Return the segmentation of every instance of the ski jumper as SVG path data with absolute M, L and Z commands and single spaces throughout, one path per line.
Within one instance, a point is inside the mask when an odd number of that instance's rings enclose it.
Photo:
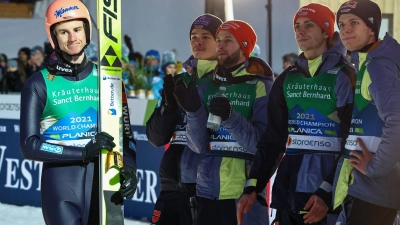
M 23 156 L 27 159 L 43 162 L 41 181 L 41 195 L 42 209 L 45 221 L 47 225 L 77 224 L 94 224 L 98 219 L 98 207 L 99 201 L 98 188 L 98 159 L 85 165 L 82 160 L 82 151 L 87 142 L 94 137 L 97 132 L 98 90 L 98 76 L 96 66 L 89 61 L 86 67 L 76 76 L 66 76 L 52 75 L 45 69 L 35 74 L 29 78 L 23 88 L 21 95 L 21 114 L 20 119 L 21 135 L 20 143 Z M 135 142 L 131 133 L 129 119 L 129 113 L 124 114 L 125 129 L 123 141 L 124 157 L 124 164 L 136 168 L 136 161 Z M 126 95 L 124 93 L 123 108 L 127 109 Z
M 345 56 L 346 50 L 339 39 L 331 48 L 315 59 L 317 63 L 313 67 L 309 66 L 309 60 L 305 58 L 303 52 L 298 58 L 295 64 L 284 71 L 276 80 L 271 91 L 268 108 L 269 124 L 266 130 L 257 146 L 258 150 L 255 159 L 244 193 L 258 192 L 264 187 L 279 165 L 273 186 L 271 207 L 277 209 L 277 219 L 279 219 L 280 210 L 283 214 L 289 213 L 296 217 L 301 217 L 298 224 L 303 224 L 304 207 L 312 195 L 318 195 L 331 209 L 332 199 L 332 186 L 337 160 L 344 145 L 344 141 L 347 136 L 350 122 L 355 74 Z M 281 158 L 286 151 L 285 157 Z
M 357 69 L 357 82 L 352 120 L 349 137 L 346 142 L 346 149 L 338 164 L 338 168 L 336 172 L 335 183 L 336 188 L 335 193 L 334 206 L 337 207 L 344 201 L 343 207 L 348 210 L 342 211 L 340 222 L 347 224 L 349 219 L 360 222 L 361 216 L 351 216 L 354 210 L 351 205 L 366 205 L 375 205 L 372 207 L 379 208 L 373 213 L 375 219 L 370 219 L 363 224 L 377 223 L 382 224 L 389 224 L 384 222 L 377 222 L 376 218 L 387 217 L 392 218 L 392 224 L 398 208 L 400 210 L 400 193 L 397 189 L 400 185 L 400 148 L 400 141 L 397 135 L 400 125 L 400 98 L 398 94 L 400 87 L 400 44 L 387 33 L 384 39 L 373 44 L 367 52 L 352 52 L 351 55 Z M 350 150 L 361 151 L 356 139 L 357 137 L 362 139 L 369 150 L 374 156 L 367 166 L 366 175 L 353 168 L 348 161 Z M 379 214 L 392 211 L 391 216 Z
M 191 224 L 192 220 L 192 209 L 190 205 L 190 197 L 194 197 L 195 193 L 195 186 L 197 174 L 197 167 L 204 154 L 199 154 L 190 150 L 187 145 L 186 130 L 186 115 L 183 111 L 179 109 L 172 115 L 165 113 L 164 104 L 160 107 L 156 108 L 146 124 L 146 133 L 149 140 L 154 146 L 162 146 L 171 143 L 162 158 L 159 169 L 159 175 L 161 182 L 161 191 L 156 203 L 154 210 L 152 224 Z M 192 81 L 192 76 L 196 76 L 196 83 L 199 84 L 211 81 L 212 72 L 218 61 L 201 60 L 190 57 L 184 64 L 184 68 L 188 71 L 174 76 L 175 82 L 183 78 L 186 84 Z
M 273 81 L 272 72 L 269 66 L 262 60 L 251 56 L 246 62 L 233 71 L 217 71 L 214 75 L 215 83 L 199 86 L 199 94 L 203 101 L 202 107 L 196 111 L 187 115 L 187 127 L 188 145 L 193 151 L 205 155 L 199 166 L 197 179 L 196 196 L 204 205 L 197 208 L 198 217 L 196 220 L 197 224 L 220 224 L 236 223 L 236 205 L 235 200 L 240 197 L 252 162 L 251 160 L 256 151 L 256 144 L 267 126 L 266 109 L 268 102 L 268 94 Z M 226 86 L 225 94 L 232 104 L 233 110 L 231 116 L 223 122 L 217 132 L 206 129 L 206 123 L 208 115 L 208 105 L 220 86 Z M 260 216 L 267 215 L 263 223 L 268 224 L 267 208 L 262 205 L 263 211 Z M 235 82 L 230 83 L 225 80 L 227 76 Z M 219 77 L 218 73 L 231 74 L 223 77 Z M 247 224 L 253 224 L 249 220 Z M 212 212 L 212 215 L 205 215 Z M 265 205 L 265 198 L 263 204 Z

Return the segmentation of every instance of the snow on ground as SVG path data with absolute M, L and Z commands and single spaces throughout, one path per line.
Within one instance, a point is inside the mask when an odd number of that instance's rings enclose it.
M 18 206 L 7 204 L 0 203 L 0 220 L 1 220 L 0 224 L 3 225 L 45 225 L 42 215 L 40 207 L 24 206 Z M 125 219 L 125 225 L 149 225 L 149 222 L 143 222 L 129 219 Z
M 3 225 L 45 225 L 42 215 L 40 207 L 24 206 L 17 206 L 8 204 L 4 204 L 0 202 L 0 224 Z M 125 225 L 149 225 L 149 222 L 143 222 L 135 220 L 127 219 L 125 217 Z M 394 224 L 395 225 L 400 225 L 400 210 Z

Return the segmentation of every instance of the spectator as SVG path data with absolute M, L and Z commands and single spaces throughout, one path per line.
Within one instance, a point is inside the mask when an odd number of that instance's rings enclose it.
M 18 54 L 18 59 L 24 64 L 26 64 L 28 61 L 30 57 L 30 48 L 26 47 L 23 47 L 19 49 Z
M 19 49 L 18 54 L 18 59 L 22 64 L 28 77 L 33 74 L 33 71 L 30 64 L 29 63 L 30 58 L 31 54 L 30 48 L 26 47 L 23 47 Z
M 32 71 L 30 72 L 34 73 L 41 70 L 45 68 L 45 57 L 44 52 L 42 47 L 37 45 L 38 46 L 34 46 L 30 51 L 31 53 L 29 63 Z
M 8 60 L 6 55 L 2 53 L 0 55 L 0 79 L 5 75 L 7 68 L 7 62 Z
M 122 77 L 125 84 L 125 87 L 126 93 L 130 94 L 130 91 L 134 89 L 134 87 L 131 83 L 130 81 L 132 76 L 135 76 L 135 71 L 134 67 L 129 60 L 128 56 L 123 56 L 122 59 Z
M 126 45 L 126 46 L 129 50 L 129 56 L 128 54 L 129 61 L 134 60 L 137 66 L 139 63 L 140 67 L 136 66 L 134 67 L 137 69 L 142 69 L 142 65 L 141 64 L 143 59 L 143 55 L 139 52 L 135 52 L 133 46 L 131 39 L 128 35 L 124 35 L 124 41 Z
M 293 53 L 288 53 L 282 56 L 283 64 L 283 70 L 285 70 L 289 67 L 295 64 L 296 61 L 298 56 L 297 54 L 292 52 Z
M 175 75 L 177 70 L 177 63 L 175 59 L 175 55 L 174 52 L 170 51 L 165 51 L 163 54 L 161 69 L 165 76 L 166 75 Z
M 23 86 L 27 78 L 24 68 L 21 62 L 17 59 L 12 59 L 8 61 L 6 74 L 2 77 L 1 82 L 0 81 L 1 85 L 2 92 L 6 93 L 13 92 L 21 92 Z
M 147 76 L 149 80 L 148 86 L 151 86 L 151 91 L 152 91 L 154 95 L 154 99 L 161 99 L 161 92 L 163 88 L 163 73 L 160 72 L 160 55 L 158 51 L 156 50 L 150 49 L 152 50 L 147 51 L 145 55 L 145 62 L 144 69 L 147 74 Z
M 144 65 L 148 73 L 150 73 L 153 75 L 159 75 L 160 63 L 160 55 L 158 51 L 153 49 L 147 51 L 144 58 L 145 61 L 145 65 Z

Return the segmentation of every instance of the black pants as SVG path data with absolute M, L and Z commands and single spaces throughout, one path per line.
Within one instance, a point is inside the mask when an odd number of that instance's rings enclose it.
M 235 199 L 221 200 L 213 200 L 196 196 L 196 218 L 193 225 L 237 225 L 236 210 L 236 206 Z
M 154 208 L 152 219 L 152 224 L 157 225 L 191 225 L 193 221 L 191 213 L 190 198 L 194 196 L 194 193 L 183 192 L 173 191 L 161 191 Z
M 94 171 L 93 182 L 91 198 L 91 205 L 89 214 L 88 225 L 93 224 L 100 224 L 100 215 L 99 211 L 100 203 L 99 194 L 100 190 L 99 177 L 99 161 L 97 157 L 94 162 L 95 166 L 94 167 Z
M 343 204 L 343 208 L 338 220 L 338 222 L 341 222 L 341 225 L 393 225 L 395 218 L 397 214 L 397 210 L 376 205 L 359 199 L 351 196 L 347 196 Z
M 306 225 L 303 218 L 305 214 L 297 214 L 290 211 L 282 210 L 277 210 L 276 215 L 274 222 L 279 222 L 279 225 Z M 324 225 L 335 224 L 334 220 L 333 223 L 328 223 L 327 216 L 326 217 L 317 223 L 313 223 L 313 225 Z

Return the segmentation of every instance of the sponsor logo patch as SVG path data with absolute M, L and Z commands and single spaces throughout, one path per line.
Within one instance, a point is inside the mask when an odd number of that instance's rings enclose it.
M 49 152 L 51 153 L 62 154 L 63 150 L 63 147 L 54 145 L 46 144 L 48 143 L 43 143 L 41 146 L 40 150 Z

